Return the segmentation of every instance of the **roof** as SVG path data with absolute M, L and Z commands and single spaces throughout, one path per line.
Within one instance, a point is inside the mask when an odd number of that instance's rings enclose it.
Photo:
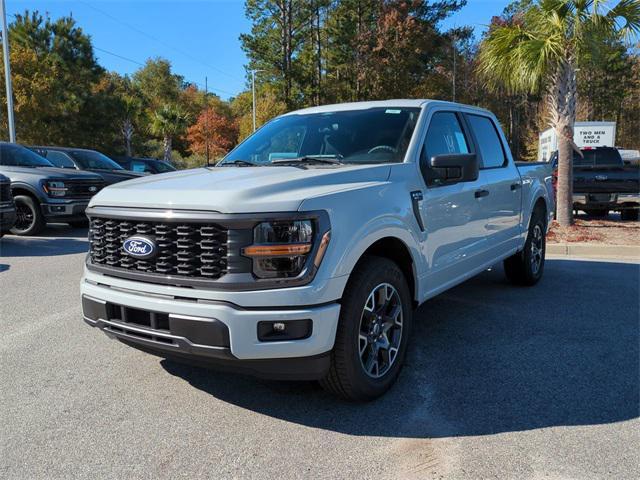
M 63 151 L 69 152 L 74 151 L 95 151 L 97 150 L 81 148 L 70 147 L 48 146 L 37 146 L 33 145 L 35 146 L 30 146 L 27 148 L 42 149 L 50 150 Z
M 479 107 L 473 107 L 458 103 L 428 99 L 388 99 L 390 100 L 373 101 L 353 102 L 311 107 L 287 113 L 282 116 L 297 114 L 310 114 L 331 112 L 355 110 L 363 110 L 373 108 L 421 108 L 428 103 L 437 103 L 441 105 L 450 105 L 458 107 L 468 107 L 480 109 Z

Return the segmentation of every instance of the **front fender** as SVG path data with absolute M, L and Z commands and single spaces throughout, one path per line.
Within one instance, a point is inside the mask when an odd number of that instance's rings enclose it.
M 425 271 L 424 260 L 420 253 L 420 240 L 415 236 L 418 229 L 405 184 L 399 183 L 380 182 L 355 189 L 337 192 L 306 200 L 302 203 L 301 210 L 325 210 L 329 213 L 332 235 L 330 243 L 317 275 L 324 278 L 345 277 L 350 275 L 359 260 L 369 247 L 379 240 L 389 237 L 400 240 L 407 248 L 412 258 L 416 291 L 420 291 L 418 272 Z

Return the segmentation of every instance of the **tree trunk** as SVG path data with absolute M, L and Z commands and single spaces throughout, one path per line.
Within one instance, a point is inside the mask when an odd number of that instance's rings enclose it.
M 172 144 L 172 137 L 168 135 L 165 135 L 163 140 L 164 154 L 163 160 L 167 162 L 171 162 Z
M 568 60 L 559 64 L 553 78 L 553 84 L 549 99 L 553 125 L 557 136 L 558 144 L 558 171 L 557 194 L 557 221 L 562 226 L 570 226 L 573 222 L 573 186 L 572 165 L 573 153 L 576 148 L 573 139 L 573 127 L 575 122 L 576 102 L 576 80 L 575 69 L 570 57 Z
M 122 128 L 122 133 L 124 138 L 126 154 L 128 157 L 132 157 L 132 152 L 131 143 L 134 130 L 133 124 L 129 118 L 127 118 L 123 121 Z

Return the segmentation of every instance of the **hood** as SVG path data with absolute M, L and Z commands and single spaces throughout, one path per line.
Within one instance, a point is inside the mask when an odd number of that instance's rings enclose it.
M 87 170 L 102 177 L 108 186 L 109 185 L 123 181 L 146 176 L 145 174 L 123 170 L 104 171 L 102 170 Z
M 353 165 L 303 168 L 286 166 L 244 167 L 225 167 L 205 168 L 169 173 L 158 176 L 150 176 L 113 185 L 104 189 L 92 198 L 91 205 L 125 207 L 168 208 L 215 211 L 222 213 L 245 213 L 287 211 L 296 211 L 305 199 L 347 189 L 359 188 L 386 181 L 390 171 L 390 164 L 357 166 Z
M 94 180 L 102 183 L 102 177 L 90 172 L 84 172 L 73 170 L 54 167 L 40 167 L 34 168 L 14 166 L 0 166 L 0 169 L 3 174 L 14 180 L 14 177 L 18 177 L 22 178 L 31 177 L 35 179 L 46 179 L 50 178 L 61 179 Z

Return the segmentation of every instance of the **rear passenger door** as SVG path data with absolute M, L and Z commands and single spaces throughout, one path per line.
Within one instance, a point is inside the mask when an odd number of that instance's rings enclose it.
M 477 149 L 480 161 L 480 172 L 479 179 L 481 183 L 480 190 L 482 194 L 477 203 L 483 218 L 482 233 L 486 240 L 486 255 L 488 260 L 507 254 L 519 246 L 522 185 L 518 170 L 510 156 L 499 127 L 491 116 L 476 114 L 466 113 L 465 118 Z

